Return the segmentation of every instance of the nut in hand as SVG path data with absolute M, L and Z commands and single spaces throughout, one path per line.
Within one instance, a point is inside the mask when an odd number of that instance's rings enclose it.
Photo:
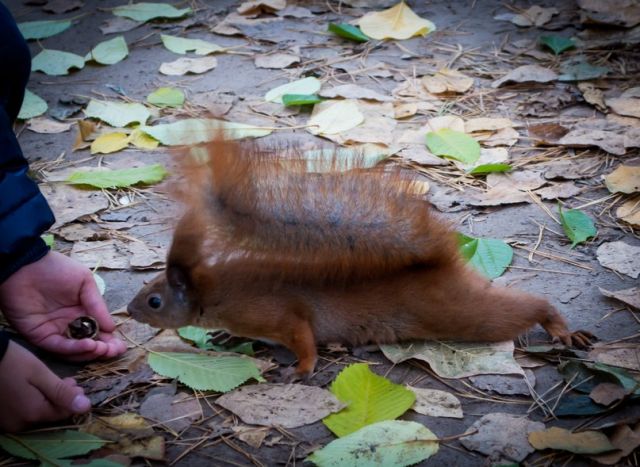
M 97 322 L 93 317 L 87 316 L 82 316 L 69 323 L 67 330 L 67 337 L 74 339 L 95 338 L 99 331 L 99 326 Z

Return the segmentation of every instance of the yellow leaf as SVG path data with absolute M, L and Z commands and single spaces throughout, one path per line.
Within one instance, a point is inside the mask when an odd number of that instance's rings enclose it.
M 389 9 L 382 11 L 369 13 L 360 19 L 358 24 L 363 33 L 372 38 L 377 39 L 408 39 L 417 35 L 425 35 L 436 30 L 436 26 L 430 21 L 416 15 L 403 1 Z
M 640 166 L 634 166 L 620 165 L 617 169 L 604 177 L 605 184 L 611 193 L 616 193 L 620 192 L 629 194 L 640 191 Z
M 91 145 L 91 153 L 94 154 L 98 153 L 103 154 L 107 154 L 119 151 L 127 147 L 129 142 L 129 135 L 121 132 L 114 132 L 102 135 L 95 139 Z
M 130 136 L 129 141 L 134 147 L 141 149 L 154 149 L 158 147 L 160 143 L 155 139 L 143 132 L 138 129 L 135 129 Z
M 474 80 L 471 78 L 455 70 L 444 68 L 432 76 L 426 76 L 422 78 L 422 83 L 428 92 L 435 94 L 450 92 L 463 93 L 467 91 L 473 86 Z
M 352 100 L 328 100 L 315 105 L 310 119 L 308 123 L 310 132 L 314 134 L 329 135 L 340 133 L 351 129 L 361 124 L 364 120 L 364 116 L 360 111 L 356 102 Z

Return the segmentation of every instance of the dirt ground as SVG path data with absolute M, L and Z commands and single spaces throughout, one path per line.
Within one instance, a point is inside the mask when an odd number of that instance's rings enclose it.
M 248 102 L 257 101 L 272 87 L 313 74 L 325 81 L 324 86 L 354 83 L 387 95 L 408 78 L 430 74 L 446 64 L 474 78 L 476 89 L 491 90 L 490 83 L 517 66 L 535 63 L 557 69 L 559 59 L 546 51 L 546 58 L 535 58 L 508 46 L 549 33 L 571 36 L 585 29 L 577 20 L 578 6 L 572 1 L 536 1 L 539 6 L 555 6 L 560 12 L 547 27 L 523 27 L 493 19 L 497 14 L 529 8 L 532 3 L 518 0 L 507 4 L 495 0 L 408 2 L 416 13 L 438 25 L 435 33 L 402 41 L 376 41 L 374 46 L 355 45 L 325 34 L 328 22 L 348 22 L 371 10 L 328 1 L 297 2 L 313 15 L 243 26 L 239 36 L 214 35 L 208 30 L 237 7 L 237 1 L 191 1 L 196 12 L 188 18 L 171 22 L 152 22 L 123 33 L 131 51 L 125 60 L 110 66 L 89 65 L 64 77 L 33 73 L 28 88 L 49 102 L 49 116 L 63 106 L 61 100 L 72 98 L 127 98 L 140 103 L 158 86 L 175 85 L 184 90 L 188 102 L 201 103 L 210 92 L 225 93 L 236 102 L 225 119 L 281 127 L 294 125 L 296 115 L 260 116 Z M 616 219 L 609 199 L 583 208 L 597 222 L 598 236 L 572 249 L 566 237 L 545 229 L 537 248 L 556 255 L 548 259 L 516 247 L 513 264 L 498 281 L 547 297 L 566 317 L 572 329 L 588 329 L 602 341 L 638 342 L 639 317 L 621 302 L 603 296 L 599 289 L 620 290 L 638 286 L 638 280 L 602 267 L 595 254 L 601 244 L 619 240 L 640 247 L 637 231 Z M 165 431 L 167 462 L 180 465 L 296 465 L 315 449 L 335 439 L 321 422 L 280 433 L 282 440 L 256 449 L 220 429 L 238 421 L 228 412 L 214 405 L 215 395 L 200 395 L 206 420 L 174 436 Z M 512 160 L 523 162 L 541 155 L 547 148 L 536 148 L 526 129 L 536 123 L 561 123 L 604 115 L 582 99 L 575 82 L 515 85 L 465 99 L 450 98 L 439 110 L 415 114 L 409 122 L 422 124 L 435 115 L 457 115 L 467 119 L 475 117 L 505 117 L 514 121 L 521 138 L 510 150 Z M 462 434 L 483 415 L 496 412 L 526 414 L 532 400 L 528 395 L 504 395 L 471 386 L 469 381 L 437 378 L 425 364 L 414 361 L 393 365 L 378 351 L 361 350 L 342 354 L 323 352 L 318 371 L 309 383 L 325 387 L 348 362 L 372 361 L 376 372 L 394 381 L 455 392 L 463 402 L 464 419 L 438 418 L 407 412 L 401 419 L 421 422 L 441 438 Z M 560 233 L 561 229 L 537 203 L 530 202 L 484 207 L 471 204 L 483 187 L 454 182 L 450 171 L 438 178 L 438 166 L 425 165 L 422 172 L 431 186 L 427 196 L 465 234 L 503 239 L 531 249 L 539 239 L 541 224 Z M 113 163 L 118 166 L 163 162 L 169 164 L 166 148 L 149 151 L 131 149 L 111 155 L 91 156 L 88 150 L 72 151 L 76 129 L 58 134 L 39 134 L 20 125 L 16 126 L 24 152 L 42 179 L 59 168 L 49 164 L 63 154 L 64 160 L 82 166 Z M 35 2 L 5 1 L 18 21 L 77 17 L 75 25 L 58 36 L 29 43 L 34 56 L 42 46 L 85 55 L 92 46 L 110 37 L 98 29 L 121 1 L 86 1 L 81 9 L 56 16 L 45 12 Z M 131 223 L 125 233 L 163 251 L 168 247 L 177 208 L 165 198 L 163 185 L 141 191 L 146 198 L 134 205 L 97 213 L 102 221 Z M 576 182 L 583 192 L 564 200 L 570 208 L 609 196 L 601 177 L 620 164 L 639 165 L 639 149 L 628 149 L 625 155 L 614 155 L 597 148 L 561 148 L 527 167 L 546 171 L 554 158 L 593 157 L 597 162 L 590 174 Z M 240 53 L 217 55 L 218 66 L 208 73 L 173 77 L 158 74 L 159 64 L 178 58 L 161 44 L 159 33 L 206 39 Z M 602 87 L 611 92 L 640 85 L 640 57 L 637 46 L 625 49 L 621 46 L 589 50 L 589 58 L 616 69 Z M 99 270 L 107 285 L 105 298 L 112 311 L 125 307 L 142 285 L 158 271 Z M 489 466 L 495 460 L 463 447 L 458 439 L 443 443 L 437 455 L 419 465 Z M 149 392 L 167 386 L 139 384 L 136 390 L 97 406 L 93 415 L 114 414 L 136 409 Z M 301 62 L 284 69 L 256 68 L 253 57 L 276 51 L 293 51 L 301 57 Z M 542 451 L 528 456 L 525 465 L 586 465 L 591 461 L 565 453 Z M 541 394 L 563 380 L 552 364 L 534 368 L 536 393 Z M 628 404 L 623 410 L 603 415 L 596 424 L 623 419 L 638 421 L 640 406 Z M 547 420 L 537 409 L 528 418 L 571 429 L 585 422 L 584 416 Z M 318 139 L 300 128 L 264 137 L 268 141 L 283 138 L 314 142 Z M 258 357 L 290 363 L 291 357 L 285 352 L 264 347 Z M 536 327 L 520 343 L 549 343 L 549 337 Z M 51 362 L 63 374 L 79 372 L 83 367 Z M 73 243 L 56 238 L 56 249 L 69 253 Z M 555 199 L 542 202 L 551 212 L 557 212 Z M 380 63 L 389 73 L 376 75 L 370 72 Z M 185 453 L 200 437 L 208 437 L 208 441 Z M 580 266 L 557 260 L 557 255 L 575 260 Z M 568 98 L 553 100 L 552 91 Z M 278 370 L 265 374 L 269 381 Z

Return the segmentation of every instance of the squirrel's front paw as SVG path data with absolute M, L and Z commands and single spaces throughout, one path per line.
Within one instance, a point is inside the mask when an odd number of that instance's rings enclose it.
M 590 347 L 593 341 L 597 340 L 595 335 L 588 331 L 583 330 L 574 331 L 574 332 L 554 337 L 554 342 L 561 342 L 567 346 L 572 346 L 576 347 L 580 349 L 586 349 Z

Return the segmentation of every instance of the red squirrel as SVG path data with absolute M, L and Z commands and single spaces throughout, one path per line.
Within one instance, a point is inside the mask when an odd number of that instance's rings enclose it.
M 186 211 L 176 228 L 165 271 L 144 286 L 127 308 L 132 317 L 158 327 L 173 328 L 188 325 L 224 329 L 234 335 L 274 341 L 292 350 L 298 358 L 296 374 L 304 378 L 313 372 L 317 358 L 316 345 L 337 342 L 355 345 L 431 339 L 471 341 L 510 341 L 538 322 L 553 338 L 567 345 L 589 346 L 591 334 L 585 331 L 570 332 L 564 319 L 547 300 L 521 291 L 496 286 L 465 264 L 459 253 L 455 231 L 434 215 L 428 203 L 412 193 L 411 186 L 416 176 L 388 166 L 345 170 L 336 154 L 328 160 L 329 169 L 317 174 L 296 147 L 263 148 L 255 143 L 236 143 L 219 138 L 205 146 L 207 161 L 182 154 L 182 198 Z

